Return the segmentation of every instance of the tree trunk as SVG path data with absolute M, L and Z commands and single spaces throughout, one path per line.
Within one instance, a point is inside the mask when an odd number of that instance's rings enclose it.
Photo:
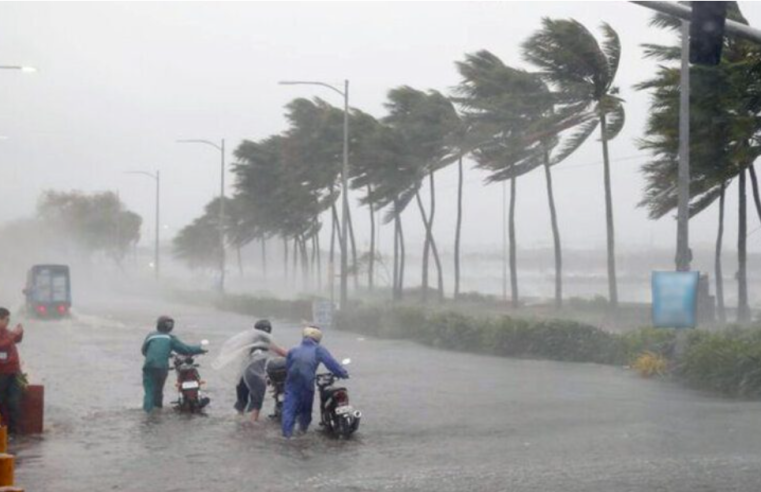
M 750 177 L 752 186 L 753 196 L 756 210 L 760 220 L 761 218 L 761 198 L 759 195 L 759 188 L 755 171 L 753 163 L 748 168 L 750 173 Z
M 558 224 L 557 213 L 555 205 L 549 155 L 548 151 L 545 148 L 544 157 L 544 164 L 546 180 L 548 201 L 550 210 L 554 249 L 555 269 L 555 307 L 559 310 L 562 306 L 562 252 L 560 234 Z
M 393 276 L 392 297 L 394 301 L 399 299 L 398 293 L 399 279 L 399 220 L 398 216 L 394 216 L 394 242 L 393 265 Z
M 294 288 L 298 288 L 298 267 L 300 251 L 299 250 L 298 237 L 294 235 L 293 244 L 293 254 L 292 252 L 293 262 L 292 271 Z
M 438 296 L 439 301 L 444 301 L 443 271 L 436 243 L 434 239 L 433 229 L 434 220 L 436 209 L 434 172 L 429 173 L 429 178 L 431 198 L 431 207 L 429 221 L 430 241 L 435 263 L 437 268 L 437 274 Z
M 509 214 L 509 255 L 510 271 L 511 293 L 511 302 L 513 307 L 516 308 L 519 306 L 519 296 L 517 270 L 517 249 L 515 225 L 516 191 L 517 177 L 511 178 L 511 190 Z
M 241 246 L 237 244 L 236 243 L 236 248 L 237 260 L 239 271 L 240 276 L 243 277 L 244 275 L 244 270 L 243 266 L 241 250 Z
M 606 220 L 607 244 L 607 263 L 608 277 L 609 303 L 612 308 L 618 308 L 618 295 L 616 274 L 615 253 L 615 236 L 612 197 L 610 166 L 607 137 L 606 136 L 607 124 L 605 115 L 601 113 L 600 118 L 601 137 L 603 153 L 604 177 Z
M 743 168 L 739 175 L 739 216 L 738 239 L 738 271 L 737 275 L 738 287 L 738 304 L 737 321 L 740 323 L 746 323 L 750 321 L 750 309 L 748 303 L 747 280 L 747 214 L 746 183 L 746 172 Z
M 443 282 L 440 259 L 435 241 L 432 232 L 432 224 L 427 217 L 420 195 L 417 192 L 416 196 L 416 200 L 424 225 L 426 233 L 426 240 L 433 254 L 435 263 L 436 263 L 439 274 L 439 298 L 443 299 Z M 424 288 L 423 302 L 427 301 L 427 284 Z
M 719 220 L 715 254 L 715 271 L 716 293 L 718 317 L 721 324 L 726 323 L 726 312 L 724 300 L 723 279 L 721 258 L 724 226 L 725 192 L 725 183 L 721 184 L 721 192 L 719 200 Z
M 371 185 L 367 184 L 368 201 L 371 228 L 370 241 L 370 246 L 368 264 L 368 289 L 371 293 L 374 288 L 375 253 L 376 229 L 374 204 L 371 199 L 372 190 Z
M 321 253 L 320 244 L 319 233 L 316 233 L 313 238 L 314 244 L 316 251 L 316 259 L 317 279 L 317 283 L 318 291 L 322 293 L 322 270 Z
M 283 239 L 284 249 L 284 273 L 285 285 L 287 288 L 289 278 L 288 273 L 288 262 L 289 258 L 288 251 L 288 241 L 286 237 L 284 235 Z
M 460 253 L 461 241 L 462 219 L 463 183 L 464 174 L 463 169 L 463 159 L 461 156 L 458 163 L 458 184 L 457 207 L 457 212 L 455 236 L 454 255 L 454 297 L 456 301 L 459 297 L 460 293 Z
M 424 226 L 425 231 L 425 235 L 422 259 L 421 299 L 422 304 L 426 304 L 428 299 L 429 281 L 429 267 L 430 245 L 430 241 L 431 235 L 427 217 L 418 191 L 416 194 L 416 200 Z
M 351 269 L 353 273 L 353 279 L 354 287 L 355 291 L 358 290 L 358 274 L 357 251 L 356 244 L 355 235 L 353 227 L 353 221 L 352 217 L 351 210 L 349 210 L 348 217 L 348 221 L 349 237 L 351 245 L 352 261 L 352 265 Z
M 305 291 L 311 291 L 311 285 L 310 270 L 311 266 L 309 261 L 309 257 L 308 253 L 307 248 L 306 238 L 302 235 L 299 240 L 300 249 L 301 251 L 302 273 L 302 279 Z
M 262 236 L 261 241 L 261 252 L 262 270 L 263 278 L 267 279 L 267 262 L 266 255 L 267 257 L 266 250 L 266 240 L 265 236 Z
M 404 236 L 403 225 L 400 217 L 398 225 L 399 229 L 400 256 L 399 279 L 399 298 L 400 300 L 404 298 L 404 290 L 405 270 L 406 252 Z

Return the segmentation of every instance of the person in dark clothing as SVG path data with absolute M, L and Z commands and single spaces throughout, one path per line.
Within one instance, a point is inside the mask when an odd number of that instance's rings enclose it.
M 7 425 L 9 434 L 14 434 L 18 433 L 21 416 L 21 409 L 22 389 L 18 380 L 21 375 L 19 354 L 16 345 L 22 341 L 24 332 L 23 327 L 20 323 L 12 330 L 8 329 L 10 321 L 10 311 L 5 308 L 0 308 L 0 403 L 4 408 L 6 412 L 5 416 L 7 421 L 2 423 Z
M 149 334 L 143 342 L 142 350 L 145 360 L 143 367 L 143 377 L 144 397 L 143 410 L 150 413 L 154 408 L 163 408 L 163 389 L 169 372 L 169 359 L 173 351 L 183 355 L 194 355 L 207 353 L 200 345 L 186 345 L 175 336 L 170 334 L 174 326 L 174 320 L 166 315 L 158 318 L 156 331 Z
M 302 432 L 306 432 L 311 422 L 316 371 L 320 363 L 324 364 L 329 371 L 341 378 L 348 378 L 349 374 L 332 356 L 329 351 L 320 345 L 322 334 L 318 327 L 309 326 L 304 329 L 302 344 L 289 351 L 286 360 L 287 368 L 282 423 L 282 432 L 284 437 L 288 438 L 292 436 L 294 427 L 297 421 Z

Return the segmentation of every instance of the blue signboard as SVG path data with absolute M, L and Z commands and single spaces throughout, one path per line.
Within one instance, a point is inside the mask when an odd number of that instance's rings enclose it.
M 654 327 L 687 328 L 694 328 L 697 323 L 697 296 L 699 277 L 699 272 L 652 272 L 652 319 Z
M 332 328 L 333 326 L 335 306 L 332 302 L 323 300 L 315 300 L 312 305 L 313 319 L 314 324 L 322 329 Z

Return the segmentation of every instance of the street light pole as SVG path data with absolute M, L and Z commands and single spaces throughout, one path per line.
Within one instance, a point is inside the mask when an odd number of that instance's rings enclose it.
M 145 171 L 127 171 L 126 174 L 137 174 L 149 177 L 155 181 L 156 196 L 155 197 L 155 223 L 154 268 L 155 278 L 160 279 L 160 171 L 156 170 L 155 174 Z
M 342 197 L 342 209 L 343 207 L 341 228 L 342 232 L 341 237 L 341 269 L 340 292 L 340 308 L 345 309 L 348 299 L 348 253 L 347 249 L 349 210 L 349 197 L 348 199 L 349 187 L 348 183 L 350 170 L 349 163 L 349 80 L 346 79 L 342 90 L 328 83 L 317 81 L 282 81 L 278 84 L 285 85 L 313 85 L 322 86 L 330 89 L 341 95 L 344 99 L 343 151 L 343 157 L 341 177 Z M 332 264 L 329 270 L 332 271 Z
M 221 139 L 220 145 L 208 140 L 196 139 L 183 139 L 175 141 L 178 143 L 194 143 L 207 145 L 215 148 L 220 151 L 221 157 L 220 197 L 219 215 L 218 219 L 219 223 L 220 259 L 220 282 L 219 289 L 222 294 L 225 290 L 225 273 L 226 265 L 225 242 L 225 140 Z
M 682 20 L 681 27 L 682 45 L 680 79 L 680 102 L 679 135 L 678 192 L 677 231 L 677 243 L 676 266 L 677 271 L 689 271 L 691 261 L 689 243 L 689 211 L 690 189 L 690 72 L 689 53 L 690 49 L 689 32 L 689 22 Z
M 37 72 L 37 68 L 29 66 L 7 65 L 0 65 L 0 70 L 16 70 L 24 72 L 29 73 Z

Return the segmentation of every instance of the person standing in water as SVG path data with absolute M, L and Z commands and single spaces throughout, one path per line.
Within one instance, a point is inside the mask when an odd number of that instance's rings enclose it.
M 266 365 L 273 354 L 284 357 L 288 354 L 285 350 L 272 341 L 272 323 L 265 319 L 256 322 L 248 347 L 248 356 L 245 361 L 244 370 L 237 387 L 237 394 L 238 398 L 234 408 L 240 413 L 249 413 L 251 422 L 258 422 L 266 393 Z

